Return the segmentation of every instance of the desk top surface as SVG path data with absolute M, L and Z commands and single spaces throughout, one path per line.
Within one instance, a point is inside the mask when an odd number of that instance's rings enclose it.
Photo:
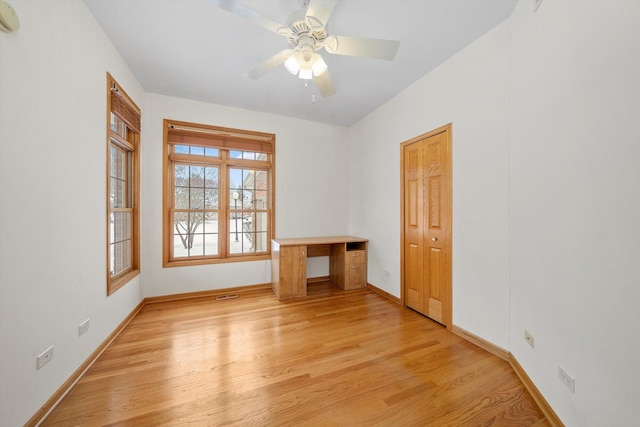
M 281 238 L 273 239 L 273 242 L 275 242 L 282 246 L 299 245 L 309 245 L 332 244 L 339 243 L 362 242 L 366 242 L 369 240 L 363 238 L 352 236 L 329 236 L 327 237 L 312 237 L 290 238 Z

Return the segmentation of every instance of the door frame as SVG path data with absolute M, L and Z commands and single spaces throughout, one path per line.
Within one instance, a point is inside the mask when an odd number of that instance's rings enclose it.
M 446 246 L 446 256 L 448 256 L 448 272 L 447 285 L 445 291 L 446 300 L 443 306 L 443 322 L 448 330 L 452 330 L 453 326 L 452 317 L 452 308 L 453 304 L 452 291 L 452 231 L 453 227 L 452 218 L 452 201 L 453 197 L 452 174 L 452 122 L 405 141 L 400 144 L 400 201 L 401 213 L 400 217 L 401 221 L 400 238 L 400 302 L 403 307 L 406 307 L 405 285 L 405 212 L 405 168 L 404 151 L 405 147 L 412 144 L 439 134 L 445 133 L 447 138 L 447 143 L 449 148 L 448 152 L 449 156 L 448 160 L 449 170 L 448 177 L 449 179 L 447 184 L 450 188 L 449 213 L 448 222 L 449 226 L 447 231 L 448 237 L 448 243 Z

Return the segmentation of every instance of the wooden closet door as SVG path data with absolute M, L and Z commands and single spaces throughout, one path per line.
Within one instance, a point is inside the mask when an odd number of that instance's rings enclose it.
M 407 306 L 437 321 L 451 328 L 451 158 L 450 125 L 449 125 L 403 143 L 403 254 L 402 252 L 404 299 Z
M 425 170 L 424 191 L 426 195 L 425 224 L 424 244 L 426 249 L 424 263 L 426 268 L 425 281 L 425 314 L 438 322 L 445 324 L 445 308 L 450 292 L 450 201 L 451 198 L 449 149 L 447 133 L 443 132 L 430 137 L 423 142 L 426 146 L 424 151 L 425 155 Z
M 424 250 L 423 171 L 423 145 L 419 141 L 404 147 L 404 249 L 404 279 L 406 298 L 406 305 L 411 308 L 423 313 L 425 309 L 424 276 L 423 266 Z

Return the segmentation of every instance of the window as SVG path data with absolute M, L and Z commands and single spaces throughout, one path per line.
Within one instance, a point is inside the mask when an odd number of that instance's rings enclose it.
M 270 243 L 274 230 L 274 172 L 275 136 L 271 134 L 174 121 L 164 120 L 164 131 L 165 149 L 163 266 L 175 266 L 266 259 L 270 259 Z
M 107 262 L 108 269 L 107 278 L 107 293 L 111 294 L 124 285 L 132 278 L 139 274 L 139 241 L 138 198 L 139 188 L 138 149 L 140 134 L 140 110 L 111 76 L 107 73 L 108 89 L 107 99 L 108 109 L 107 134 Z

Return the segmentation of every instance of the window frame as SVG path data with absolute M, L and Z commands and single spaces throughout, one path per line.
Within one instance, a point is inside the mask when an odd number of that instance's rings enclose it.
M 172 267 L 264 260 L 271 259 L 271 240 L 275 235 L 275 138 L 274 134 L 163 119 L 163 267 Z M 216 165 L 218 169 L 218 255 L 180 257 L 173 256 L 174 235 L 173 230 L 173 218 L 175 198 L 175 164 L 186 164 L 200 166 L 209 166 Z M 266 250 L 259 252 L 230 253 L 231 228 L 229 223 L 235 210 L 231 196 L 229 172 L 231 168 L 262 170 L 267 171 L 267 208 L 261 210 L 267 213 Z M 218 149 L 218 158 L 198 155 L 174 153 L 172 148 L 176 145 L 186 145 Z M 253 151 L 267 154 L 267 160 L 233 159 L 228 155 L 232 151 Z M 239 207 L 238 211 L 244 210 Z
M 111 75 L 107 72 L 107 107 L 106 130 L 106 244 L 107 251 L 106 268 L 107 296 L 112 294 L 140 274 L 139 204 L 140 172 L 139 150 L 141 129 L 140 123 L 141 111 Z M 111 275 L 111 214 L 119 212 L 129 212 L 131 216 L 131 229 L 130 266 L 116 274 Z M 126 154 L 126 207 L 111 207 L 111 152 L 112 146 Z M 126 138 L 111 129 L 111 117 L 112 113 L 126 124 L 127 134 Z

